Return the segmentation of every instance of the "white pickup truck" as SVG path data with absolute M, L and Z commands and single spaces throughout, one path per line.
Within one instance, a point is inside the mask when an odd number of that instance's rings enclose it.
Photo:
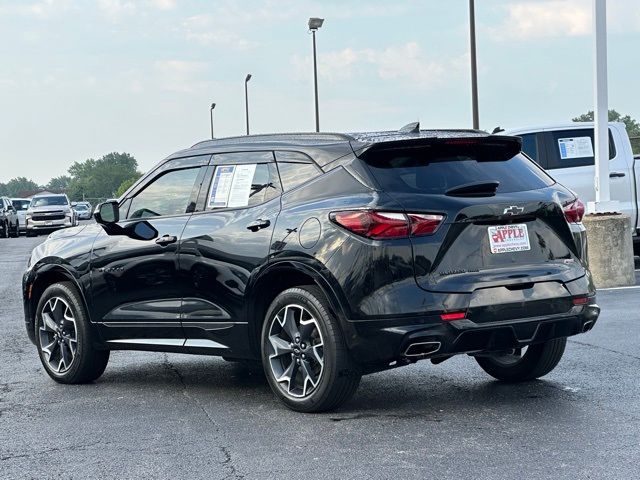
M 573 190 L 584 203 L 595 200 L 594 176 L 595 172 L 594 147 L 594 122 L 569 122 L 567 123 L 508 129 L 500 133 L 522 137 L 523 151 L 550 173 L 550 175 L 560 183 Z M 619 201 L 622 212 L 630 216 L 634 238 L 634 250 L 640 251 L 640 235 L 638 187 L 640 180 L 640 157 L 634 158 L 630 141 L 624 123 L 612 122 L 609 124 L 610 176 L 610 187 L 611 199 Z

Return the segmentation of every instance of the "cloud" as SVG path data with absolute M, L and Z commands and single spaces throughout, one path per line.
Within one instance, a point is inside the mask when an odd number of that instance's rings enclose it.
M 176 7 L 176 0 L 148 0 L 147 3 L 149 5 L 153 8 L 160 10 L 170 10 Z
M 581 36 L 590 34 L 592 21 L 591 2 L 580 0 L 545 0 L 539 1 L 512 2 L 506 6 L 507 16 L 499 26 L 489 29 L 489 33 L 493 39 L 501 41 L 513 40 L 518 41 L 524 41 L 534 39 Z
M 157 79 L 162 90 L 190 93 L 197 90 L 207 83 L 198 79 L 199 74 L 206 69 L 206 64 L 202 62 L 198 62 L 178 60 L 164 60 L 154 62 L 154 67 L 157 73 Z M 132 90 L 136 86 L 132 84 Z
M 400 45 L 392 46 L 382 49 L 363 49 L 357 50 L 349 47 L 339 51 L 320 54 L 318 58 L 319 75 L 332 82 L 348 79 L 359 76 L 366 76 L 372 73 L 382 80 L 391 81 L 428 88 L 440 85 L 453 75 L 459 74 L 469 63 L 465 61 L 466 55 L 451 57 L 444 61 L 427 58 L 417 42 L 410 42 Z M 311 69 L 312 57 L 305 57 L 293 56 L 292 62 L 296 70 L 298 78 L 307 78 Z
M 98 0 L 98 6 L 100 10 L 112 19 L 116 19 L 124 15 L 130 15 L 136 13 L 136 6 L 133 1 L 119 0 Z
M 206 14 L 202 14 L 189 17 L 182 22 L 182 29 L 187 40 L 192 41 L 205 46 L 222 46 L 237 49 L 247 49 L 257 45 L 236 33 L 236 32 L 225 27 L 225 23 L 217 20 L 222 17 Z
M 0 14 L 11 14 L 36 17 L 41 18 L 46 18 L 54 14 L 64 12 L 69 9 L 72 0 L 43 0 L 31 3 L 22 3 L 18 5 L 0 5 Z

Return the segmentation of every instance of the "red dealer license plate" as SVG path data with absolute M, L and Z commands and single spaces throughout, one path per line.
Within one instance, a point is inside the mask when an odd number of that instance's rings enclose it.
M 488 227 L 488 231 L 490 246 L 490 250 L 492 254 L 513 252 L 530 250 L 530 243 L 526 224 L 516 224 L 512 225 L 508 225 L 492 226 Z

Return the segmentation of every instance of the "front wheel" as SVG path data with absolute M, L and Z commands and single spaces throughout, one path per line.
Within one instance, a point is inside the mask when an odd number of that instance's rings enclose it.
M 507 382 L 518 382 L 532 380 L 543 376 L 551 372 L 557 365 L 561 359 L 565 350 L 567 339 L 565 337 L 555 339 L 539 344 L 531 345 L 523 349 L 515 349 L 510 352 L 500 355 L 476 357 L 476 361 L 485 372 L 499 380 Z
M 36 313 L 36 342 L 41 362 L 49 376 L 59 383 L 74 384 L 91 382 L 101 376 L 105 369 L 109 358 L 109 350 L 96 350 L 93 345 L 91 332 L 87 314 L 82 299 L 73 284 L 66 281 L 48 286 L 39 301 Z
M 7 238 L 8 236 L 8 229 L 7 222 L 3 222 L 1 226 L 0 224 L 0 238 Z
M 262 362 L 270 387 L 279 399 L 291 409 L 301 412 L 317 412 L 331 410 L 346 402 L 354 393 L 359 385 L 361 374 L 357 367 L 351 359 L 339 326 L 321 290 L 315 286 L 305 286 L 286 290 L 277 296 L 268 310 L 262 330 Z
M 15 238 L 19 237 L 19 221 L 16 221 L 15 230 L 14 228 L 10 235 L 11 237 Z

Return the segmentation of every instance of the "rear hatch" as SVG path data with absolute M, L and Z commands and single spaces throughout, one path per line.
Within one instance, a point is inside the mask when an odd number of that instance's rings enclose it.
M 367 165 L 381 188 L 401 204 L 407 214 L 414 213 L 444 215 L 444 220 L 433 235 L 411 237 L 416 282 L 428 291 L 470 293 L 482 288 L 520 285 L 524 290 L 539 282 L 567 283 L 586 274 L 561 206 L 573 200 L 563 189 L 554 187 L 554 181 L 540 168 L 520 153 L 520 140 L 514 137 L 486 136 L 488 137 L 435 139 L 374 145 L 358 155 Z

